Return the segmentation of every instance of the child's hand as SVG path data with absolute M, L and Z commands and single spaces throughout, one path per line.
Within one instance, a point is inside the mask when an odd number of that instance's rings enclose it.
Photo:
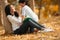
M 22 23 L 18 23 L 17 22 L 18 26 L 22 25 Z

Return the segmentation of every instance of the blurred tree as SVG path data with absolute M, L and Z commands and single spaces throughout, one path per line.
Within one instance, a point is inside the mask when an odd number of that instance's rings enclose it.
M 60 13 L 60 0 L 58 0 L 59 10 Z
M 7 0 L 0 0 L 0 4 L 1 10 L 1 15 L 4 16 L 0 18 L 2 18 L 2 23 L 5 30 L 5 33 L 11 33 L 12 31 L 11 25 L 6 16 L 5 11 L 6 10 L 4 10 L 6 5 L 8 4 Z
M 7 0 L 10 4 L 15 3 L 13 2 L 18 0 Z
M 1 25 L 1 10 L 0 11 L 0 27 Z M 1 9 L 1 5 L 0 8 Z
M 38 6 L 39 13 L 38 14 L 39 20 L 40 18 L 40 11 L 42 4 L 42 0 L 37 0 L 39 1 L 35 0 L 35 2 L 36 4 L 34 5 Z
M 29 0 L 28 3 L 32 10 L 34 11 L 35 1 L 36 0 Z

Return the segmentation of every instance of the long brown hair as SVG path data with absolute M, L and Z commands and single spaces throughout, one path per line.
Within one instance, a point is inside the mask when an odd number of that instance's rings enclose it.
M 10 12 L 10 4 L 6 6 L 5 9 L 6 16 L 11 15 L 12 15 Z M 19 17 L 18 13 L 15 11 L 14 14 L 16 17 Z

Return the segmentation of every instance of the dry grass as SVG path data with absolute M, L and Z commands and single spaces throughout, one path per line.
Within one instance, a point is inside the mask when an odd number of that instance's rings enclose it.
M 45 24 L 43 25 L 51 28 L 54 29 L 54 32 L 43 32 L 37 33 L 39 32 L 30 34 L 20 35 L 13 35 L 9 34 L 7 35 L 1 35 L 1 33 L 2 34 L 4 33 L 4 29 L 0 27 L 0 33 L 1 36 L 0 36 L 0 40 L 60 40 L 60 16 L 58 17 L 54 17 L 50 18 L 46 21 L 41 21 L 42 24 Z

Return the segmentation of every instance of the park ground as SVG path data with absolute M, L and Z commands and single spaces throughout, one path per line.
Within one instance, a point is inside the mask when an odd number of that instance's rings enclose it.
M 35 33 L 28 34 L 20 35 L 7 34 L 4 34 L 5 31 L 4 31 L 3 27 L 0 27 L 0 40 L 60 40 L 60 16 L 56 16 L 58 17 L 54 17 L 48 18 L 48 19 L 44 21 L 44 20 L 41 21 L 40 19 L 40 22 L 41 24 L 47 27 L 49 27 L 53 29 L 55 30 L 52 32 L 43 32 L 43 31 Z

